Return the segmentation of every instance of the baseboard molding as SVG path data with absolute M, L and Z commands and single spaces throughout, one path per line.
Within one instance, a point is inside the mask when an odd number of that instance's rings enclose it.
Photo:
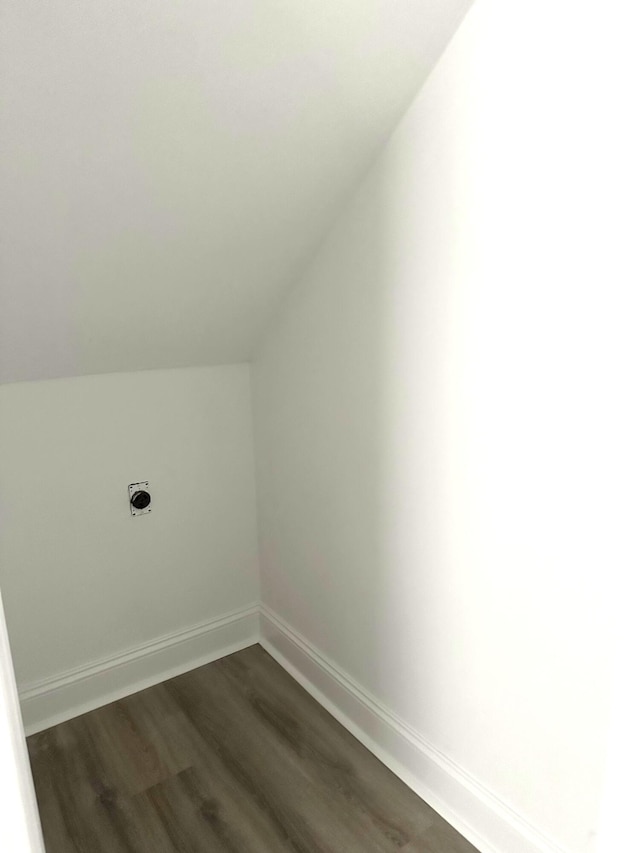
M 268 607 L 263 604 L 260 609 L 262 646 L 312 695 L 361 742 L 482 853 L 569 853 L 518 814 L 467 772 L 425 740 L 422 735 L 382 705 L 369 693 Z
M 169 634 L 115 656 L 98 660 L 43 680 L 19 686 L 19 690 L 24 730 L 29 735 L 136 692 L 259 642 L 259 606 L 254 604 L 181 631 Z
M 423 736 L 387 708 L 267 606 L 255 604 L 185 630 L 167 635 L 133 649 L 21 687 L 20 698 L 24 730 L 29 735 L 84 713 L 259 642 L 288 672 L 362 743 L 482 853 L 569 853 L 518 814 L 467 772 L 425 740 Z

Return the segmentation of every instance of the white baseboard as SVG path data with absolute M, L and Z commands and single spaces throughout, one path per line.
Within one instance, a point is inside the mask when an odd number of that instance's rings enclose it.
M 21 686 L 20 699 L 25 733 L 29 735 L 247 647 L 258 642 L 312 695 L 363 744 L 482 853 L 568 853 L 528 822 L 462 768 L 426 741 L 422 735 L 388 709 L 268 607 L 255 604 L 215 619 L 163 637 L 115 656 L 96 661 L 43 680 Z
M 24 728 L 27 735 L 37 732 L 232 653 L 259 641 L 259 606 L 255 604 L 181 631 L 170 634 L 120 654 L 90 663 L 37 682 L 21 685 L 19 691 Z
M 528 822 L 462 768 L 426 741 L 422 735 L 382 705 L 343 670 L 325 656 L 267 606 L 261 605 L 261 645 L 316 699 L 363 744 L 482 853 L 568 853 Z

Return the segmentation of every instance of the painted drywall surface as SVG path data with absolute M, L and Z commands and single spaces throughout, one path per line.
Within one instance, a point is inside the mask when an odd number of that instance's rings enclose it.
M 258 595 L 254 476 L 248 366 L 129 373 L 0 386 L 0 472 L 1 494 L 0 577 L 18 681 L 20 687 L 138 646 L 256 602 Z M 133 519 L 128 508 L 128 483 L 150 480 L 153 512 Z
M 631 116 L 634 54 L 620 45 L 621 3 L 603 20 L 596 5 L 541 3 L 527 5 L 485 0 L 474 6 L 403 123 L 273 323 L 258 355 L 254 380 L 263 601 L 440 750 L 544 834 L 572 853 L 595 850 L 608 709 L 611 613 L 631 489 L 615 474 L 628 469 L 631 432 L 619 402 L 634 383 L 631 319 L 635 310 L 629 186 L 635 160 Z
M 0 170 L 1 285 L 0 290 L 0 382 L 119 371 L 239 362 L 248 358 L 262 323 L 328 225 L 336 209 L 393 128 L 442 49 L 470 0 L 238 0 L 234 2 L 93 0 L 89 4 L 60 0 L 5 0 L 0 31 L 0 124 L 4 147 Z
M 3 802 L 3 814 L 0 823 L 0 849 L 17 853 L 44 853 L 44 846 L 40 829 L 40 822 L 22 724 L 11 655 L 2 602 L 0 596 L 0 790 Z
M 640 763 L 640 731 L 637 724 L 640 714 L 640 685 L 637 678 L 638 652 L 640 645 L 640 624 L 637 617 L 637 594 L 630 579 L 635 578 L 638 561 L 638 545 L 634 551 L 627 549 L 627 564 L 619 588 L 620 600 L 617 607 L 616 656 L 613 672 L 612 709 L 608 743 L 604 793 L 601 808 L 601 826 L 598 838 L 597 853 L 611 853 L 632 847 L 637 833 L 637 769 Z M 637 499 L 627 502 L 637 518 Z M 633 532 L 635 528 L 632 522 L 628 529 Z

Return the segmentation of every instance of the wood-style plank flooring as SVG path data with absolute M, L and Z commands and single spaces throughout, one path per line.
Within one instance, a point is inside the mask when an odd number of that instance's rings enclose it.
M 321 707 L 260 646 L 255 646 L 30 737 L 28 745 L 48 853 L 362 853 L 476 853 L 475 849 L 412 792 Z

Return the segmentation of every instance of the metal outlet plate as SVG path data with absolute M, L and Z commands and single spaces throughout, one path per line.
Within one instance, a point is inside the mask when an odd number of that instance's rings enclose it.
M 141 481 L 141 482 L 130 484 L 128 487 L 130 512 L 132 516 L 138 516 L 151 512 L 152 502 L 146 507 L 142 509 L 138 509 L 130 502 L 134 494 L 139 491 L 143 491 L 150 492 L 149 481 Z

